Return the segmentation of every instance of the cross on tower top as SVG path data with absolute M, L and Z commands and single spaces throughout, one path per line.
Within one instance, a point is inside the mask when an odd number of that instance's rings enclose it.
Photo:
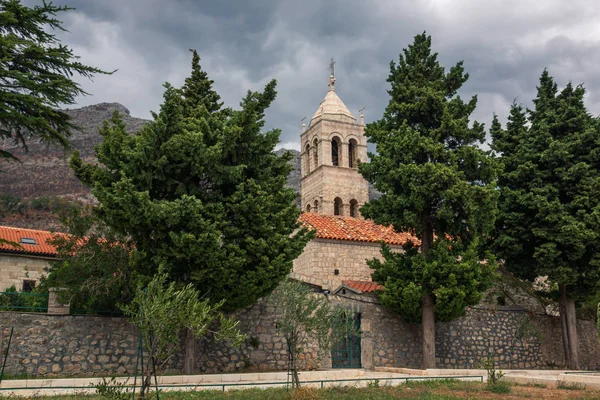
M 330 91 L 334 91 L 335 90 L 334 86 L 335 82 L 334 71 L 334 66 L 336 62 L 334 61 L 333 56 L 330 61 L 328 69 L 330 70 L 330 74 L 329 83 Z

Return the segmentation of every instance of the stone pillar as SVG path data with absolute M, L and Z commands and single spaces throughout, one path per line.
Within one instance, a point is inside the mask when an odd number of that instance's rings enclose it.
M 348 203 L 343 203 L 342 206 L 342 216 L 350 216 L 350 204 Z
M 361 338 L 361 366 L 366 369 L 374 369 L 374 359 L 373 350 L 374 346 L 371 329 L 371 322 L 369 318 L 362 318 L 361 323 L 361 329 L 362 333 Z
M 349 168 L 349 146 L 347 142 L 345 142 L 341 144 L 341 152 L 340 157 L 341 155 L 341 161 L 338 166 L 342 167 Z
M 58 315 L 66 315 L 70 314 L 70 303 L 64 304 L 60 303 L 58 299 L 59 292 L 65 289 L 59 288 L 49 288 L 48 307 L 47 314 Z
M 332 163 L 331 148 L 331 141 L 329 140 L 325 140 L 325 139 L 321 141 L 321 148 L 322 160 L 321 164 L 330 166 L 333 165 Z

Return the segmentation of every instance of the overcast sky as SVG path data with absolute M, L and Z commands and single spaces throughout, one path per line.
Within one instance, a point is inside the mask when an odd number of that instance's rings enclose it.
M 479 102 L 474 117 L 488 126 L 495 111 L 504 121 L 513 98 L 529 106 L 539 75 L 546 66 L 562 87 L 569 81 L 584 84 L 588 90 L 587 105 L 593 114 L 600 114 L 600 0 L 238 0 L 54 0 L 55 4 L 73 6 L 77 9 L 61 16 L 69 32 L 59 35 L 63 42 L 72 47 L 84 63 L 108 70 L 119 69 L 115 74 L 82 81 L 84 88 L 93 95 L 77 100 L 80 106 L 104 102 L 118 102 L 129 108 L 133 116 L 150 118 L 150 110 L 157 111 L 162 101 L 163 81 L 180 86 L 189 71 L 192 47 L 200 52 L 202 66 L 209 74 L 226 105 L 236 107 L 247 90 L 260 90 L 272 78 L 278 79 L 278 97 L 267 115 L 267 126 L 282 129 L 282 147 L 298 149 L 302 117 L 310 119 L 327 90 L 329 58 L 336 59 L 336 91 L 356 117 L 360 107 L 365 106 L 365 119 L 369 122 L 380 118 L 388 100 L 386 79 L 389 73 L 389 64 L 414 37 L 425 30 L 432 35 L 433 46 L 446 68 L 463 59 L 470 78 L 460 94 L 464 96 L 478 94 Z M 41 2 L 26 0 L 29 5 Z

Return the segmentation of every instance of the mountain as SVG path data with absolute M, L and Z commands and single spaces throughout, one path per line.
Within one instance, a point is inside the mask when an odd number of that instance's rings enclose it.
M 28 141 L 28 152 L 6 141 L 1 147 L 6 149 L 19 158 L 20 162 L 0 161 L 0 225 L 24 227 L 38 229 L 61 229 L 59 215 L 68 210 L 74 204 L 84 205 L 95 203 L 90 190 L 79 182 L 68 165 L 70 152 L 56 146 L 48 145 L 35 139 Z M 70 140 L 72 147 L 80 151 L 84 160 L 90 162 L 96 161 L 94 146 L 101 142 L 102 138 L 97 131 L 103 122 L 110 119 L 114 111 L 121 113 L 128 133 L 137 132 L 148 120 L 132 117 L 126 107 L 118 103 L 101 103 L 80 108 L 63 110 L 71 116 L 73 124 L 79 128 L 71 133 Z M 290 163 L 294 166 L 288 177 L 288 186 L 298 194 L 298 204 L 300 208 L 300 183 L 301 177 L 300 152 L 294 150 L 280 149 L 275 152 L 280 155 L 289 150 L 293 157 Z M 379 194 L 369 188 L 371 198 L 376 198 Z
M 68 158 L 71 152 L 54 145 L 48 145 L 38 140 L 29 140 L 27 152 L 20 148 L 4 146 L 22 161 L 14 162 L 0 161 L 0 193 L 23 199 L 47 196 L 58 196 L 85 201 L 91 201 L 89 190 L 82 185 L 75 177 L 68 165 Z M 123 114 L 124 122 L 129 132 L 134 132 L 140 129 L 147 120 L 131 117 L 128 109 L 117 103 L 102 103 L 94 105 L 65 111 L 71 117 L 73 122 L 79 129 L 72 132 L 70 139 L 73 148 L 79 149 L 83 158 L 89 161 L 95 159 L 93 147 L 102 140 L 98 132 L 98 128 L 104 120 L 109 119 L 115 110 Z
M 46 144 L 35 139 L 28 141 L 28 152 L 7 141 L 1 146 L 20 159 L 20 162 L 0 160 L 0 225 L 14 226 L 41 229 L 53 229 L 60 230 L 59 214 L 69 209 L 71 203 L 91 204 L 95 201 L 89 189 L 79 182 L 68 165 L 70 152 L 56 146 Z M 104 121 L 110 119 L 114 111 L 121 113 L 128 133 L 137 132 L 148 120 L 132 117 L 129 110 L 119 103 L 101 103 L 80 108 L 64 110 L 78 129 L 71 133 L 70 140 L 73 149 L 79 149 L 85 162 L 96 161 L 94 146 L 103 140 L 97 130 Z M 300 153 L 295 150 L 279 149 L 276 154 L 282 155 L 286 150 L 294 154 L 291 162 L 294 167 L 288 178 L 288 185 L 298 193 L 300 192 Z

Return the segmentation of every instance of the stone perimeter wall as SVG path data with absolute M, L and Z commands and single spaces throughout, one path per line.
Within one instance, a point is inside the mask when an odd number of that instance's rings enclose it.
M 99 375 L 132 374 L 135 366 L 138 339 L 137 331 L 122 318 L 86 316 L 55 316 L 43 314 L 1 312 L 0 317 L 0 331 L 6 344 L 10 327 L 14 326 L 14 334 L 9 353 L 6 373 L 33 376 L 66 375 Z M 492 351 L 500 368 L 561 368 L 564 363 L 559 318 L 536 315 L 512 307 L 480 308 L 469 309 L 465 316 L 451 322 L 438 323 L 436 331 L 437 367 L 442 368 L 475 368 Z M 197 359 L 198 373 L 270 370 L 286 370 L 287 358 L 283 338 L 276 334 L 272 308 L 263 301 L 255 305 L 236 314 L 240 321 L 240 327 L 249 337 L 240 349 L 234 349 L 223 343 L 215 343 L 210 339 L 200 339 Z M 421 363 L 421 346 L 420 325 L 403 323 L 398 316 L 374 302 L 331 296 L 334 301 L 338 301 L 362 315 L 362 366 L 366 368 L 381 367 L 400 367 L 419 368 Z M 600 346 L 593 321 L 578 321 L 579 347 L 582 369 L 600 369 Z M 329 360 L 318 361 L 316 346 L 309 346 L 303 357 L 303 368 L 310 369 L 328 365 Z M 178 353 L 169 365 L 169 372 L 181 372 L 183 358 Z
M 497 366 L 504 369 L 549 369 L 564 368 L 564 357 L 560 324 L 559 318 L 534 314 L 511 306 L 487 308 L 481 306 L 467 311 L 465 316 L 449 322 L 437 322 L 436 327 L 436 364 L 438 368 L 479 368 L 480 363 L 489 356 L 493 356 Z M 397 315 L 379 306 L 367 306 L 363 318 L 370 329 L 363 334 L 363 345 L 372 343 L 373 366 L 421 368 L 421 324 L 408 324 L 400 321 Z M 577 325 L 579 340 L 579 354 L 582 369 L 600 370 L 600 346 L 594 321 L 577 320 Z
M 54 315 L 32 313 L 0 312 L 0 345 L 5 349 L 12 326 L 14 331 L 7 361 L 6 373 L 33 376 L 61 375 L 65 376 L 90 375 L 114 375 L 133 374 L 135 367 L 139 337 L 138 331 L 123 318 L 92 316 Z M 231 348 L 227 343 L 215 342 L 210 338 L 199 339 L 197 361 L 198 372 L 207 373 L 259 370 L 287 370 L 287 358 L 284 340 L 276 331 L 273 316 L 274 310 L 263 300 L 253 306 L 234 314 L 240 321 L 240 329 L 249 335 L 242 348 Z M 321 366 L 315 346 L 309 345 L 299 362 L 303 369 L 313 369 Z M 182 354 L 176 354 L 167 367 L 169 373 L 182 373 L 183 361 Z

